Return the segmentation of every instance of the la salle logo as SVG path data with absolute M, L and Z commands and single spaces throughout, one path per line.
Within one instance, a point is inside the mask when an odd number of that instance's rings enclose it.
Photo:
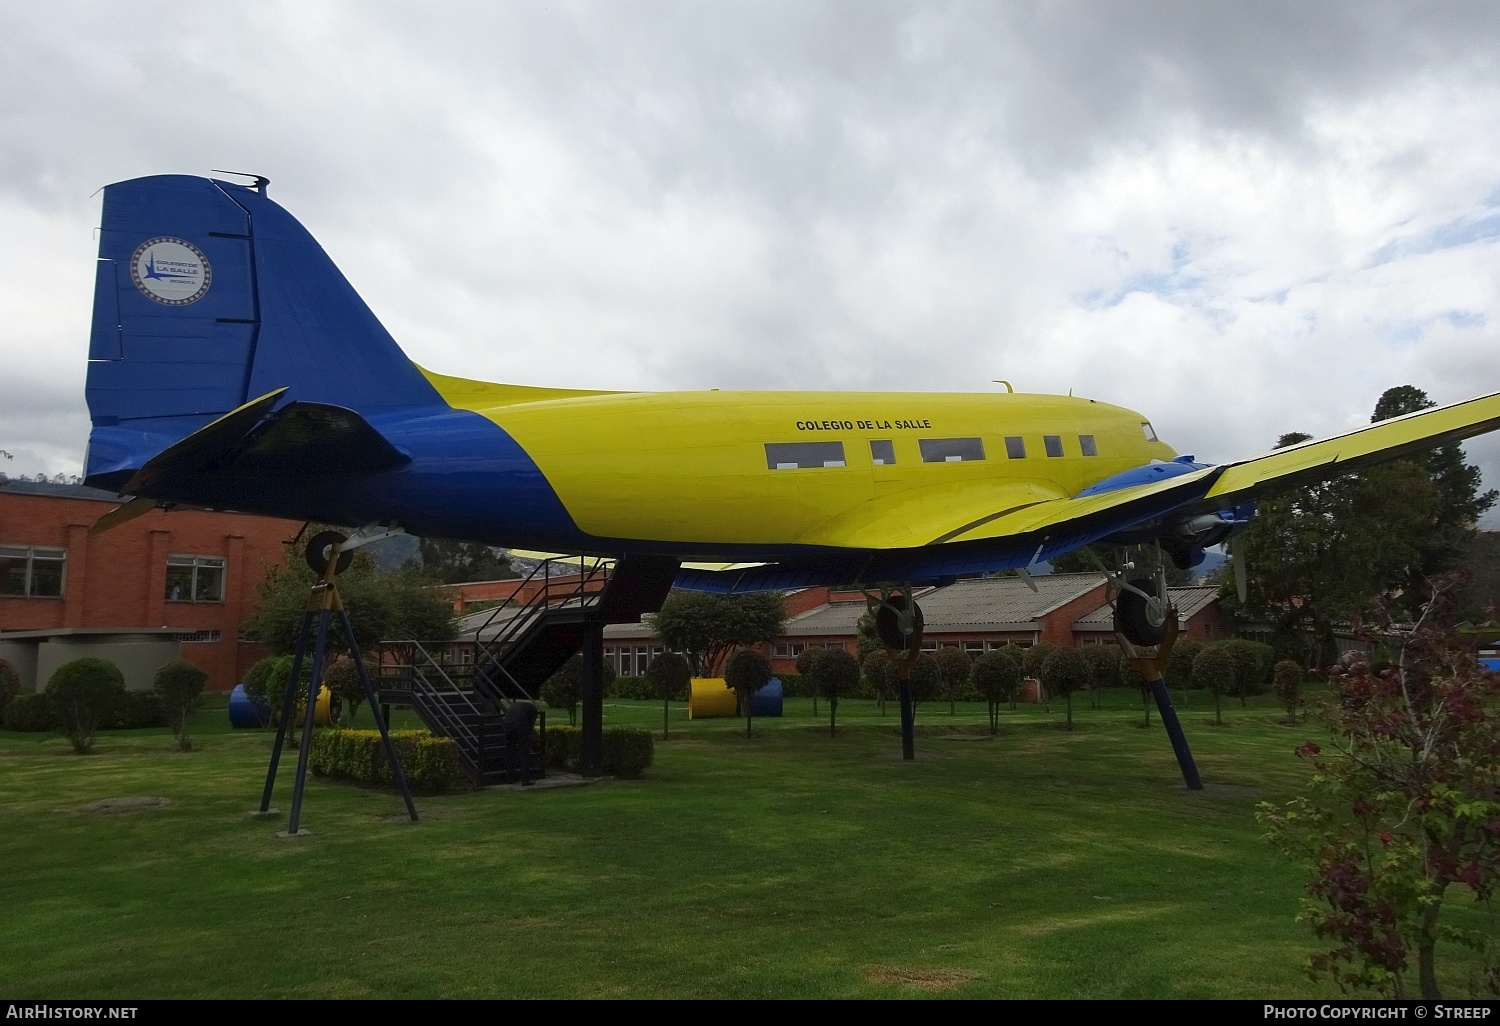
M 130 262 L 132 279 L 141 292 L 155 301 L 166 305 L 181 306 L 195 302 L 207 292 L 211 284 L 211 267 L 205 255 L 186 240 L 170 237 L 158 237 L 143 242 L 134 253 Z

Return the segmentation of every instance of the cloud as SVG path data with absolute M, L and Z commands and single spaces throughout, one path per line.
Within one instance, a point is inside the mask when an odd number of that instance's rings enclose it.
M 75 471 L 87 429 L 81 398 L 98 185 L 142 174 L 230 168 L 269 174 L 274 195 L 317 235 L 414 359 L 437 370 L 502 380 L 601 387 L 984 389 L 1002 377 L 1024 390 L 1076 391 L 1142 410 L 1178 448 L 1218 460 L 1254 455 L 1290 428 L 1325 434 L 1364 423 L 1383 388 L 1409 382 L 1448 402 L 1491 390 L 1500 300 L 1500 11 L 1488 4 L 849 4 L 264 5 L 189 9 L 9 8 L 0 13 L 0 237 L 17 241 L 0 256 L 1 446 L 18 453 L 11 470 Z M 1500 482 L 1500 444 L 1469 443 L 1490 484 Z

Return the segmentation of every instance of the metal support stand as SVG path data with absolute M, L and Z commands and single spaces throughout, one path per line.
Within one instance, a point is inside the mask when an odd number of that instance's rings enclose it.
M 365 699 L 371 709 L 381 736 L 383 749 L 412 821 L 419 819 L 409 785 L 387 727 L 387 720 L 363 661 L 350 620 L 334 581 L 339 553 L 335 550 L 330 555 L 322 579 L 311 589 L 284 692 L 277 733 L 262 795 L 259 814 L 268 814 L 280 759 L 295 708 L 301 667 L 306 654 L 310 633 L 313 641 L 313 663 L 305 697 L 305 710 L 295 775 L 293 797 L 286 837 L 303 836 L 308 832 L 300 829 L 300 815 L 312 742 L 317 699 L 326 665 L 328 634 L 331 621 L 336 614 L 343 638 L 355 665 Z
M 1140 648 L 1131 643 L 1120 628 L 1117 610 L 1116 637 L 1127 659 L 1139 670 L 1150 687 L 1186 785 L 1190 790 L 1204 790 L 1195 762 L 1171 700 L 1164 678 L 1165 667 L 1179 631 L 1178 615 L 1175 608 L 1168 606 L 1166 610 L 1166 629 L 1162 642 L 1154 649 Z
M 602 755 L 603 684 L 603 627 L 591 625 L 586 632 L 582 648 L 583 676 L 580 698 L 582 709 L 582 727 L 580 741 L 580 774 L 587 778 L 603 776 Z
M 902 756 L 904 760 L 914 760 L 914 707 L 909 679 L 901 679 L 898 690 L 900 705 L 902 745 Z

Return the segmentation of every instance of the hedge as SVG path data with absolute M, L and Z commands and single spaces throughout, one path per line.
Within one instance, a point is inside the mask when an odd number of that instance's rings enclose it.
M 654 737 L 650 731 L 616 727 L 604 729 L 602 737 L 602 766 L 604 774 L 626 779 L 639 778 L 652 763 L 654 756 Z M 546 733 L 548 767 L 573 772 L 578 772 L 581 753 L 581 728 L 563 725 L 549 726 Z
M 61 720 L 44 693 L 23 693 L 15 696 L 7 703 L 4 714 L 4 727 L 7 731 L 24 732 L 52 732 L 61 729 Z
M 612 683 L 607 691 L 609 697 L 623 699 L 652 700 L 660 700 L 660 696 L 649 678 L 641 676 L 618 676 Z
M 12 698 L 5 708 L 3 723 L 5 730 L 19 732 L 53 732 L 61 729 L 62 721 L 45 693 L 23 693 Z M 165 715 L 159 699 L 151 692 L 127 692 L 116 707 L 100 725 L 101 730 L 135 729 L 167 726 Z
M 390 787 L 394 784 L 378 730 L 327 729 L 315 732 L 310 757 L 310 767 L 316 775 Z M 391 736 L 409 784 L 414 792 L 437 793 L 470 787 L 470 783 L 460 766 L 457 747 L 452 739 L 435 737 L 425 730 L 391 731 Z

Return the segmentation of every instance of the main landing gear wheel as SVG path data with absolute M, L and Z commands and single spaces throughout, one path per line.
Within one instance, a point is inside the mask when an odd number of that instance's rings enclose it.
M 908 641 L 915 628 L 923 623 L 922 611 L 915 601 L 911 601 L 911 611 L 907 613 L 907 597 L 900 594 L 894 594 L 878 606 L 875 614 L 874 627 L 877 636 L 884 645 L 891 649 L 902 650 L 907 647 Z
M 1117 621 L 1122 632 L 1131 643 L 1144 647 L 1156 646 L 1161 643 L 1166 633 L 1165 596 L 1158 596 L 1156 601 L 1150 601 L 1135 591 L 1121 590 L 1116 599 Z M 1150 595 L 1157 595 L 1157 583 L 1150 578 L 1143 577 L 1128 581 L 1131 587 Z
M 347 540 L 345 535 L 337 531 L 327 531 L 319 533 L 309 540 L 305 548 L 305 556 L 308 566 L 321 578 L 328 564 L 329 552 L 333 545 L 342 543 Z M 340 551 L 334 571 L 336 575 L 348 569 L 354 554 L 352 550 Z

